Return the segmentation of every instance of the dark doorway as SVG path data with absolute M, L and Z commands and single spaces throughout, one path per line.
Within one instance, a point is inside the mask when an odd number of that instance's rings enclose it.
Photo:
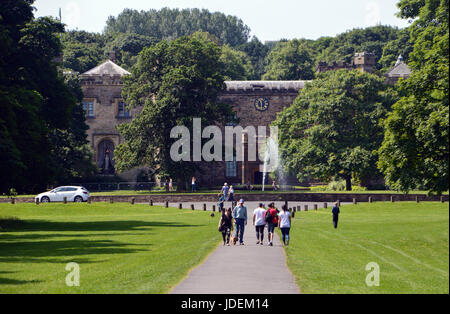
M 263 177 L 263 172 L 255 172 L 254 175 L 254 184 L 257 185 L 262 185 Z M 267 174 L 265 179 L 265 183 L 263 184 L 267 185 L 269 180 L 269 175 Z
M 113 174 L 115 173 L 114 152 L 114 144 L 109 140 L 104 140 L 99 143 L 98 148 L 98 157 L 97 164 L 102 174 Z

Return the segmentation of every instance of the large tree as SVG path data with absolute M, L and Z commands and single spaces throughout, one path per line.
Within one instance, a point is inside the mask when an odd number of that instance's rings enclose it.
M 2 43 L 0 50 L 0 103 L 3 113 L 0 117 L 0 172 L 2 176 L 0 183 L 0 191 L 5 191 L 10 188 L 15 188 L 20 192 L 29 192 L 42 189 L 49 184 L 56 183 L 60 165 L 52 163 L 56 147 L 54 130 L 64 130 L 69 131 L 77 101 L 74 90 L 67 85 L 62 74 L 58 70 L 55 60 L 61 55 L 61 46 L 59 35 L 64 31 L 64 27 L 60 22 L 50 18 L 33 18 L 32 0 L 8 0 L 0 2 L 0 36 Z M 77 120 L 82 124 L 84 120 Z
M 148 166 L 161 176 L 169 176 L 178 181 L 178 187 L 182 188 L 187 179 L 194 174 L 198 168 L 194 162 L 175 161 L 171 159 L 170 152 L 171 147 L 177 140 L 170 137 L 171 131 L 175 126 L 186 126 L 192 132 L 193 118 L 201 118 L 203 125 L 213 125 L 222 121 L 231 114 L 230 108 L 217 102 L 218 93 L 225 89 L 220 60 L 221 48 L 211 41 L 201 39 L 197 36 L 183 37 L 171 42 L 163 41 L 151 47 L 144 49 L 140 54 L 137 62 L 132 69 L 132 75 L 125 79 L 123 93 L 124 98 L 131 107 L 142 106 L 142 111 L 130 124 L 122 124 L 119 128 L 126 142 L 118 146 L 115 152 L 117 169 L 121 171 L 143 165 Z
M 250 41 L 239 46 L 239 50 L 245 52 L 250 59 L 253 66 L 253 76 L 249 79 L 256 80 L 260 80 L 265 72 L 265 60 L 270 50 L 268 46 L 263 44 L 257 37 L 253 37 Z
M 61 35 L 61 40 L 63 47 L 63 67 L 70 70 L 81 73 L 88 71 L 98 65 L 101 61 L 105 59 L 106 54 L 104 52 L 105 40 L 106 42 L 105 36 L 100 34 L 83 31 L 72 30 Z
M 223 65 L 223 74 L 226 80 L 251 80 L 254 76 L 254 70 L 251 62 L 249 58 L 246 53 L 242 51 L 236 50 L 227 45 L 221 47 L 222 52 L 221 53 L 220 60 Z
M 304 40 L 299 40 L 295 39 L 287 42 L 281 42 L 268 54 L 266 62 L 267 63 L 266 72 L 263 76 L 263 80 L 309 80 L 314 78 L 314 59 L 310 48 Z
M 316 61 L 337 62 L 343 61 L 349 64 L 353 61 L 355 53 L 360 52 L 369 52 L 375 54 L 376 66 L 380 70 L 382 65 L 378 62 L 383 55 L 383 49 L 386 44 L 394 40 L 398 40 L 402 33 L 400 29 L 391 26 L 377 25 L 379 26 L 368 27 L 363 29 L 359 28 L 353 29 L 338 35 L 330 40 L 326 38 L 317 40 L 323 44 L 317 46 L 325 49 L 315 50 L 316 54 Z
M 212 13 L 205 9 L 177 9 L 163 8 L 159 10 L 139 11 L 130 9 L 126 9 L 116 17 L 109 17 L 105 29 L 105 33 L 109 35 L 113 35 L 117 33 L 131 33 L 153 37 L 159 40 L 167 39 L 172 40 L 182 36 L 191 35 L 198 31 L 208 32 L 218 38 L 222 44 L 227 44 L 233 47 L 246 43 L 249 37 L 250 29 L 239 18 L 218 12 Z
M 111 52 L 115 52 L 116 62 L 119 65 L 127 69 L 129 69 L 136 63 L 137 57 L 139 53 L 143 48 L 148 47 L 156 43 L 157 41 L 155 38 L 147 36 L 130 33 L 120 33 L 115 35 L 115 37 L 111 38 L 105 46 L 105 55 Z
M 406 28 L 399 31 L 398 38 L 390 41 L 385 44 L 382 51 L 382 55 L 379 61 L 379 65 L 381 66 L 381 72 L 385 73 L 393 68 L 400 55 L 403 57 L 403 61 L 408 64 L 409 62 L 409 56 L 413 49 L 413 43 L 411 39 L 410 32 L 408 28 Z
M 379 119 L 385 116 L 390 106 L 391 99 L 383 80 L 376 75 L 355 71 L 340 70 L 321 73 L 317 79 L 307 84 L 305 88 L 301 90 L 293 105 L 283 110 L 278 116 L 274 124 L 279 127 L 279 141 L 285 166 L 289 172 L 296 175 L 299 180 L 310 178 L 325 180 L 329 180 L 333 177 L 340 177 L 345 180 L 347 190 L 351 190 L 351 179 L 356 179 L 364 183 L 380 177 L 376 167 L 377 156 L 376 152 L 380 145 L 383 137 L 383 130 L 379 125 Z
M 410 29 L 414 44 L 414 51 L 409 55 L 410 60 L 409 65 L 413 71 L 411 77 L 400 83 L 400 100 L 393 106 L 393 110 L 384 122 L 386 133 L 380 152 L 380 159 L 379 166 L 385 175 L 387 181 L 393 188 L 405 191 L 417 188 L 423 188 L 431 192 L 440 193 L 449 189 L 449 52 L 449 9 L 448 0 L 403 0 L 398 3 L 401 18 L 416 19 Z

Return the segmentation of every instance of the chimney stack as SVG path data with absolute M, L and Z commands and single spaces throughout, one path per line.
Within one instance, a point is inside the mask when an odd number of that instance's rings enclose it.
M 107 54 L 109 54 L 109 58 L 112 62 L 116 62 L 116 55 L 114 51 L 111 51 Z

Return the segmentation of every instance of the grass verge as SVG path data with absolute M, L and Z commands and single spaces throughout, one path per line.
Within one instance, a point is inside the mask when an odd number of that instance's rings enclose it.
M 346 205 L 341 207 L 341 215 L 338 229 L 333 229 L 330 209 L 297 213 L 292 225 L 290 246 L 285 249 L 288 260 L 288 265 L 303 293 L 449 293 L 449 203 L 408 203 L 362 203 L 358 205 Z M 365 283 L 370 271 L 366 271 L 367 263 L 376 262 L 380 268 L 380 285 L 370 287 Z
M 194 211 L 143 205 L 94 203 L 96 204 L 42 204 L 38 206 L 31 204 L 0 204 L 0 216 L 15 216 L 26 223 L 0 231 L 0 293 L 167 293 L 176 284 L 185 277 L 189 270 L 201 262 L 217 245 L 219 241 L 216 228 L 218 218 L 211 218 L 209 214 L 202 211 Z M 70 261 L 80 265 L 80 287 L 70 287 L 66 286 L 66 277 L 69 273 L 65 268 Z

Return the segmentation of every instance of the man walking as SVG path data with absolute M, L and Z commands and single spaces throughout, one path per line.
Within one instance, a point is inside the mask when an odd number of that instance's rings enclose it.
M 335 229 L 337 229 L 338 225 L 338 223 L 340 211 L 338 202 L 336 202 L 332 210 L 333 218 L 333 224 Z
M 235 207 L 233 211 L 233 217 L 235 221 L 236 227 L 236 236 L 239 236 L 239 239 L 240 245 L 244 245 L 243 236 L 244 236 L 245 226 L 247 223 L 247 209 L 244 205 L 244 201 L 245 200 L 241 199 L 238 204 L 239 205 Z
M 253 225 L 255 226 L 257 239 L 256 245 L 257 244 L 263 245 L 264 232 L 265 224 L 266 224 L 265 219 L 265 213 L 264 204 L 260 203 L 258 208 L 255 209 L 253 215 Z
M 223 212 L 224 210 L 224 202 L 225 200 L 223 194 L 220 194 L 219 197 L 218 208 L 219 206 L 219 212 Z
M 270 203 L 268 209 L 265 213 L 265 221 L 267 222 L 268 226 L 268 236 L 269 246 L 273 246 L 273 240 L 275 227 L 278 225 L 278 212 L 275 207 L 275 203 Z

